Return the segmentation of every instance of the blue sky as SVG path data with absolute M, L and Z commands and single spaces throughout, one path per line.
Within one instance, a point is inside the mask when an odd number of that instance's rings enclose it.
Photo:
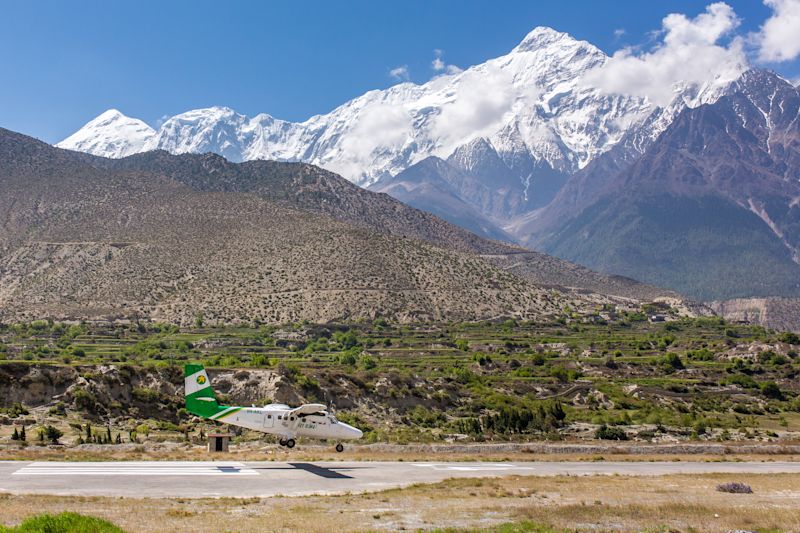
M 263 111 L 282 119 L 301 120 L 326 111 L 364 92 L 398 83 L 390 74 L 392 69 L 406 64 L 411 81 L 424 82 L 435 73 L 431 68 L 435 48 L 441 50 L 446 63 L 466 67 L 509 52 L 534 26 L 546 25 L 591 42 L 610 54 L 624 46 L 651 46 L 666 14 L 677 12 L 693 17 L 704 11 L 709 2 L 684 0 L 548 1 L 337 1 L 277 2 L 145 1 L 0 1 L 0 125 L 55 143 L 104 110 L 113 107 L 156 126 L 161 117 L 200 107 L 224 104 L 250 116 Z M 736 34 L 754 33 L 772 12 L 757 0 L 726 0 L 742 21 Z M 800 77 L 799 59 L 769 65 L 789 78 Z

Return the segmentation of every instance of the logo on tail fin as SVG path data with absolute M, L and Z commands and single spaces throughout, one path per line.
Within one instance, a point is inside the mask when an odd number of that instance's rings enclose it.
M 185 391 L 184 389 L 186 407 L 189 412 L 197 416 L 207 418 L 211 418 L 230 410 L 229 407 L 220 405 L 217 401 L 205 370 L 202 365 L 192 364 L 187 364 L 184 369 L 185 379 Z

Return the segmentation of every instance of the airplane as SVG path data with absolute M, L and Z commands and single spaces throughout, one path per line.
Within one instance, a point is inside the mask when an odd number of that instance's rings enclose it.
M 245 407 L 220 405 L 217 401 L 207 373 L 202 365 L 188 363 L 185 367 L 185 402 L 187 411 L 194 415 L 228 424 L 278 436 L 280 445 L 290 449 L 295 446 L 297 437 L 308 437 L 318 439 L 349 440 L 360 439 L 363 435 L 361 430 L 337 420 L 333 415 L 328 413 L 325 404 L 306 404 L 293 408 L 283 404 L 270 404 L 263 407 Z M 344 449 L 343 443 L 337 443 L 335 450 L 341 453 Z

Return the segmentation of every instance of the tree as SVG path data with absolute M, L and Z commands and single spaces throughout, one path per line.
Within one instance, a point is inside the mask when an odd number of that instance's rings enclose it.
M 63 432 L 57 428 L 51 425 L 49 425 L 44 428 L 44 435 L 54 444 L 59 444 L 59 439 L 63 436 Z
M 685 368 L 684 364 L 677 353 L 671 352 L 666 354 L 662 362 L 664 369 L 668 372 L 673 372 L 677 370 L 681 370 Z
M 83 439 L 87 442 L 91 442 L 92 440 L 92 432 L 90 424 L 87 423 L 85 427 L 85 439 Z
M 778 385 L 774 382 L 767 382 L 762 384 L 761 391 L 764 396 L 768 398 L 780 400 L 783 399 L 783 394 L 781 390 Z
M 20 435 L 20 440 L 22 441 L 26 441 L 26 430 L 24 425 L 23 424 L 22 429 Z
M 11 439 L 15 441 L 20 440 L 20 436 L 18 431 L 16 427 L 15 427 L 13 432 L 11 436 Z

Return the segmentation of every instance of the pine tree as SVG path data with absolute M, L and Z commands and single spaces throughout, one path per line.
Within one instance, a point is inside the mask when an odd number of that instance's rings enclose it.
M 15 441 L 20 440 L 20 436 L 18 431 L 16 427 L 15 427 L 11 437 L 11 439 Z
M 86 432 L 86 436 L 85 438 L 86 442 L 92 442 L 92 432 L 91 427 L 87 422 L 85 430 Z
M 20 435 L 20 440 L 22 441 L 26 441 L 26 432 L 25 427 L 23 424 L 22 429 Z
M 122 438 L 120 433 L 117 433 L 115 442 L 117 443 L 115 444 L 122 444 Z
M 112 438 L 110 426 L 107 426 L 106 442 L 111 444 Z

